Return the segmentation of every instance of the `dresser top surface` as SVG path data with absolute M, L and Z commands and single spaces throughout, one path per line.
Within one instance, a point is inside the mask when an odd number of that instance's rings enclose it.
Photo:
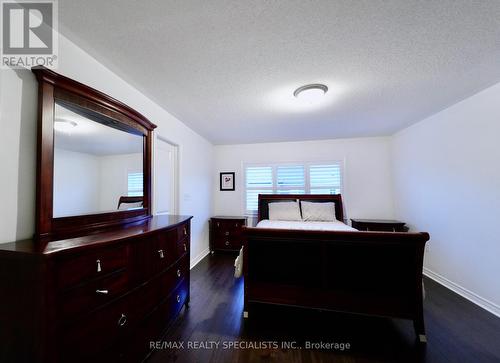
M 73 238 L 66 239 L 49 242 L 43 250 L 37 250 L 34 240 L 29 239 L 8 243 L 0 244 L 0 253 L 7 252 L 33 254 L 50 254 L 84 248 L 107 243 L 108 242 L 114 242 L 148 234 L 157 230 L 173 228 L 180 224 L 190 220 L 193 216 L 173 215 L 161 215 L 154 216 L 144 221 L 111 228 L 95 233 Z
M 366 223 L 385 224 L 405 224 L 405 222 L 399 221 L 400 220 L 378 219 L 365 219 L 355 218 L 351 218 L 351 221 L 361 223 Z
M 235 220 L 245 220 L 249 217 L 243 216 L 214 216 L 210 218 L 213 219 Z

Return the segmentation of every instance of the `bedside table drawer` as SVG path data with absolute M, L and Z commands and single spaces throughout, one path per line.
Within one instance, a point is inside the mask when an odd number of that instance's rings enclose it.
M 213 222 L 213 227 L 217 234 L 223 234 L 227 232 L 232 233 L 234 233 L 240 230 L 242 225 L 244 225 L 245 224 L 240 221 L 225 221 L 217 220 Z
M 241 238 L 231 238 L 215 237 L 214 240 L 214 246 L 216 249 L 227 250 L 239 250 L 243 244 L 243 242 Z

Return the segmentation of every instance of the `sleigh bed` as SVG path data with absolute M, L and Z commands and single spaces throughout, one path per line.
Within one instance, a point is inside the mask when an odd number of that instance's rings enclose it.
M 428 233 L 382 232 L 367 232 L 355 230 L 344 224 L 342 199 L 340 195 L 259 195 L 258 206 L 258 226 L 244 228 L 243 266 L 244 284 L 244 318 L 252 316 L 252 306 L 259 303 L 291 306 L 351 313 L 408 319 L 413 321 L 416 334 L 421 343 L 426 341 L 423 313 L 422 267 L 425 243 L 430 239 Z M 306 221 L 287 228 L 269 221 L 269 203 L 286 201 L 335 202 L 335 223 L 339 228 L 310 230 Z M 272 228 L 261 228 L 269 224 Z

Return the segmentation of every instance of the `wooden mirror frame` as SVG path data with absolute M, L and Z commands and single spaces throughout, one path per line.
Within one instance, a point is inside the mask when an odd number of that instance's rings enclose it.
M 135 222 L 151 217 L 151 173 L 152 151 L 152 135 L 155 125 L 142 115 L 133 109 L 119 101 L 103 93 L 81 83 L 59 74 L 43 67 L 35 67 L 31 69 L 39 83 L 38 105 L 37 189 L 36 194 L 36 225 L 35 238 L 42 248 L 51 240 L 68 238 L 90 233 L 112 226 Z M 143 208 L 119 211 L 54 218 L 53 214 L 54 152 L 54 116 L 56 100 L 63 101 L 102 115 L 135 130 L 139 131 L 144 137 L 143 156 L 144 193 Z

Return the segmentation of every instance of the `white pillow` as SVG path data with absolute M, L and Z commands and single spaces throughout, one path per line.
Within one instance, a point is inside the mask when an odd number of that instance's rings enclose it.
M 335 210 L 335 203 L 331 202 L 311 202 L 301 201 L 302 217 L 304 221 L 336 221 Z
M 275 220 L 296 221 L 300 221 L 302 220 L 300 212 L 299 203 L 297 202 L 274 202 L 268 204 L 269 212 L 269 220 Z

